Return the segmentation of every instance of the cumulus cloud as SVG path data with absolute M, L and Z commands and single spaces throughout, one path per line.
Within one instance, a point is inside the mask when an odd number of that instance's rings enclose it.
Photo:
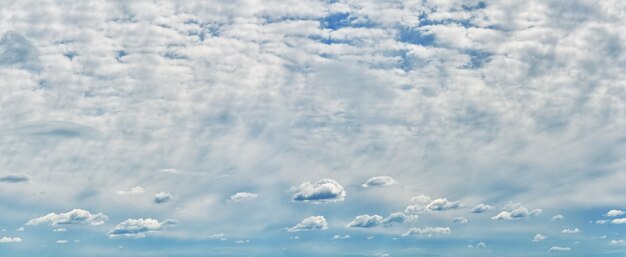
M 418 217 L 416 214 L 408 215 L 402 212 L 395 212 L 384 218 L 381 223 L 384 225 L 400 224 L 405 223 L 412 223 L 416 221 L 417 221 Z
M 6 175 L 1 175 L 0 178 L 0 182 L 11 183 L 25 183 L 30 181 L 31 179 L 29 175 L 23 174 L 10 174 Z
M 553 216 L 551 220 L 554 221 L 560 221 L 564 219 L 564 216 L 560 214 Z
M 354 218 L 350 223 L 345 226 L 348 227 L 355 227 L 366 228 L 373 227 L 377 226 L 381 224 L 383 220 L 383 217 L 379 215 L 359 215 Z
M 74 209 L 68 212 L 59 214 L 55 213 L 50 213 L 44 216 L 37 218 L 32 219 L 27 222 L 26 225 L 36 225 L 44 223 L 48 223 L 53 226 L 75 224 L 87 224 L 95 226 L 103 225 L 108 219 L 108 217 L 102 213 L 93 214 L 88 211 L 80 209 Z
M 419 236 L 426 236 L 441 235 L 450 234 L 452 230 L 448 227 L 426 227 L 424 228 L 413 228 L 409 229 L 406 233 L 403 234 L 403 236 L 410 236 L 414 235 Z
M 600 225 L 605 224 L 609 223 L 609 220 L 596 220 L 595 223 L 597 224 L 602 224 Z
M 492 206 L 485 204 L 482 203 L 472 208 L 471 212 L 474 213 L 483 213 L 488 211 L 492 209 Z
M 580 229 L 578 228 L 571 229 L 567 228 L 569 229 L 564 229 L 560 232 L 563 234 L 576 234 L 581 233 Z
M 456 209 L 460 207 L 460 205 L 459 201 L 450 201 L 446 198 L 439 198 L 432 201 L 432 202 L 427 205 L 427 209 L 434 211 L 441 211 L 453 209 Z
M 501 212 L 497 215 L 492 217 L 491 219 L 494 220 L 513 220 L 526 219 L 532 216 L 536 216 L 541 214 L 543 210 L 539 209 L 535 209 L 531 211 L 529 211 L 526 207 L 520 206 L 518 208 L 514 209 L 511 211 L 503 211 Z
M 1 238 L 0 239 L 0 243 L 18 243 L 22 242 L 22 239 L 18 237 L 3 237 Z
M 177 221 L 172 219 L 168 219 L 161 222 L 157 220 L 149 218 L 141 218 L 139 219 L 128 219 L 116 225 L 113 229 L 108 232 L 108 236 L 111 238 L 144 238 L 146 234 L 151 232 L 160 231 L 168 227 L 176 226 Z
M 294 226 L 287 229 L 288 232 L 311 231 L 314 230 L 324 230 L 328 229 L 328 225 L 324 217 L 322 216 L 312 216 L 302 220 L 302 221 Z
M 549 249 L 549 252 L 567 252 L 571 251 L 571 248 L 567 247 L 554 246 Z
M 438 198 L 433 200 L 432 201 L 430 197 L 423 195 L 411 198 L 412 205 L 407 206 L 405 209 L 405 213 L 420 213 L 432 211 L 442 211 L 461 208 L 460 201 L 450 201 L 446 198 Z
M 364 188 L 378 187 L 382 187 L 394 185 L 399 183 L 396 180 L 391 177 L 387 176 L 377 176 L 375 177 L 370 178 L 361 186 Z
M 143 187 L 139 186 L 136 186 L 127 191 L 123 190 L 121 190 L 117 191 L 117 194 L 122 195 L 127 195 L 142 194 L 146 191 L 145 190 Z
M 464 224 L 468 223 L 468 219 L 464 217 L 455 217 L 454 219 L 453 217 L 453 222 L 456 223 L 460 224 Z
M 163 191 L 156 194 L 155 193 L 154 200 L 153 198 L 154 203 L 160 204 L 164 203 L 169 202 L 173 199 L 173 197 L 170 193 L 164 192 Z
M 614 209 L 609 211 L 605 214 L 605 216 L 610 217 L 615 217 L 624 215 L 626 212 L 622 211 L 624 210 L 618 210 Z
M 298 202 L 308 202 L 317 203 L 336 202 L 345 200 L 346 192 L 344 189 L 339 183 L 334 180 L 330 179 L 322 179 L 312 184 L 308 181 L 303 183 L 298 187 L 294 187 L 290 190 L 293 192 L 292 200 Z
M 533 239 L 532 242 L 537 242 L 542 241 L 548 238 L 547 237 L 547 236 L 540 234 L 536 234 Z
M 229 201 L 234 202 L 240 202 L 252 200 L 257 198 L 258 196 L 259 195 L 255 193 L 243 192 L 239 192 L 232 195 L 230 196 Z
M 615 224 L 626 224 L 626 218 L 617 218 L 619 219 L 614 219 L 610 221 L 610 223 Z

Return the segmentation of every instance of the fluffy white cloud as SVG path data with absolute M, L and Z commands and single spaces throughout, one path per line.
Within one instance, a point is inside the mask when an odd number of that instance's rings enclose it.
M 0 178 L 0 182 L 13 183 L 25 183 L 30 181 L 31 179 L 29 175 L 23 174 L 10 174 L 6 175 L 1 175 Z
M 619 219 L 614 219 L 610 221 L 610 223 L 615 224 L 626 224 L 626 218 L 617 218 Z M 603 224 L 605 223 L 600 223 Z
M 259 195 L 255 193 L 243 192 L 239 192 L 232 195 L 230 196 L 229 200 L 232 202 L 239 202 L 252 200 L 257 198 L 258 196 Z
M 57 228 L 52 231 L 54 232 L 67 232 L 67 229 L 65 228 Z
M 142 218 L 138 219 L 128 219 L 116 225 L 113 229 L 108 232 L 108 236 L 111 238 L 144 238 L 148 232 L 160 231 L 168 227 L 176 226 L 177 222 L 176 220 L 168 219 L 161 222 L 157 220 L 149 218 Z
M 626 212 L 625 212 L 622 210 L 616 210 L 615 209 L 608 211 L 605 215 L 605 216 L 610 217 L 615 217 L 620 216 L 625 214 Z
M 57 240 L 56 243 L 59 244 L 64 244 L 68 243 L 68 240 Z
M 139 186 L 136 186 L 127 191 L 123 190 L 121 190 L 117 191 L 117 194 L 122 195 L 127 195 L 142 194 L 146 191 L 145 190 L 143 187 Z
M 18 237 L 3 237 L 1 238 L 0 239 L 0 243 L 18 243 L 22 242 L 22 239 Z
M 336 202 L 345 200 L 346 192 L 344 189 L 339 183 L 334 180 L 330 179 L 322 179 L 312 184 L 308 181 L 303 183 L 298 187 L 294 187 L 290 190 L 294 193 L 291 200 L 298 202 L 310 202 L 317 203 Z
M 328 229 L 328 225 L 324 217 L 322 216 L 312 216 L 302 220 L 302 221 L 294 226 L 287 229 L 288 232 L 309 231 L 314 230 L 324 230 Z
M 483 213 L 488 211 L 492 209 L 493 207 L 489 205 L 481 203 L 476 206 L 472 208 L 471 212 L 474 213 Z
M 537 242 L 545 240 L 547 237 L 547 236 L 540 234 L 536 234 L 533 239 L 532 242 Z
M 567 252 L 571 251 L 571 248 L 567 247 L 554 246 L 549 249 L 549 252 Z
M 578 228 L 571 229 L 567 228 L 569 229 L 564 229 L 560 232 L 563 234 L 576 234 L 581 233 L 580 229 Z
M 491 218 L 493 220 L 511 220 L 526 219 L 532 216 L 536 216 L 541 214 L 543 210 L 539 209 L 535 209 L 531 211 L 530 211 L 526 208 L 522 206 L 519 206 L 519 207 L 511 211 L 503 211 L 496 215 Z
M 373 227 L 377 226 L 381 224 L 383 220 L 383 217 L 379 215 L 359 215 L 354 218 L 350 223 L 345 226 L 348 227 L 355 227 L 366 228 Z
M 164 192 L 163 191 L 156 194 L 155 195 L 153 199 L 154 203 L 160 204 L 163 203 L 170 202 L 173 198 L 173 197 L 170 193 Z
M 382 220 L 381 224 L 386 225 L 398 224 L 407 223 L 412 223 L 416 221 L 417 221 L 418 217 L 416 214 L 411 214 L 411 215 L 403 213 L 404 212 L 396 212 L 390 214 Z
M 441 211 L 453 209 L 456 209 L 460 207 L 460 205 L 459 201 L 450 201 L 446 198 L 439 198 L 432 201 L 432 202 L 427 205 L 427 209 L 431 210 L 432 211 Z
M 421 213 L 431 211 L 442 211 L 461 208 L 460 201 L 450 201 L 446 198 L 438 198 L 433 200 L 429 197 L 424 195 L 420 195 L 412 198 L 411 201 L 413 204 L 406 207 L 405 210 L 406 213 Z
M 609 223 L 610 220 L 596 220 L 595 223 L 597 224 L 602 224 L 600 225 L 605 224 Z
M 466 224 L 468 223 L 468 219 L 464 217 L 457 217 L 453 218 L 453 220 L 454 223 L 462 224 Z
M 387 176 L 377 176 L 375 177 L 370 178 L 361 186 L 364 188 L 378 187 L 382 187 L 394 185 L 399 183 L 396 180 L 391 177 Z
M 553 216 L 551 220 L 554 221 L 560 221 L 564 219 L 564 216 L 560 214 Z
M 43 223 L 48 223 L 53 226 L 73 224 L 87 224 L 95 226 L 103 225 L 108 219 L 108 217 L 102 213 L 93 214 L 88 211 L 80 209 L 74 209 L 68 212 L 59 214 L 55 213 L 50 213 L 44 216 L 37 218 L 32 219 L 27 222 L 26 225 L 37 225 Z
M 419 236 L 426 236 L 441 235 L 450 234 L 452 230 L 448 227 L 426 227 L 424 228 L 413 228 L 409 229 L 406 233 L 403 234 L 403 236 L 410 236 L 414 235 Z

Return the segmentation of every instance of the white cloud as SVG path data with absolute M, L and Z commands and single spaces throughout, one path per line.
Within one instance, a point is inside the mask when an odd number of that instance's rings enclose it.
M 564 216 L 560 214 L 553 216 L 551 220 L 554 221 L 560 221 L 564 219 Z
M 400 224 L 405 223 L 412 223 L 416 221 L 417 221 L 418 217 L 416 214 L 408 215 L 402 212 L 395 212 L 384 218 L 381 223 L 384 225 Z
M 234 202 L 240 202 L 252 200 L 257 198 L 258 196 L 259 195 L 255 193 L 243 192 L 239 192 L 232 195 L 230 196 L 229 201 Z
M 339 183 L 334 180 L 330 179 L 322 179 L 312 184 L 308 181 L 303 183 L 298 187 L 294 187 L 290 190 L 294 193 L 291 200 L 298 202 L 308 202 L 317 203 L 336 202 L 345 200 L 346 193 L 343 187 Z
M 579 228 L 576 228 L 572 229 L 564 229 L 560 232 L 563 234 L 576 234 L 581 233 L 580 229 Z
M 620 218 L 618 219 L 614 219 L 610 221 L 610 223 L 615 224 L 626 224 L 626 218 Z
M 595 223 L 598 224 L 605 224 L 609 223 L 609 220 L 596 220 Z
M 608 211 L 605 215 L 605 216 L 610 217 L 615 217 L 624 215 L 626 212 L 625 212 L 622 210 L 616 210 L 615 209 Z
M 145 190 L 143 187 L 139 186 L 136 186 L 127 191 L 121 190 L 117 191 L 117 194 L 122 195 L 127 195 L 142 194 L 146 191 Z
M 547 237 L 547 236 L 540 234 L 536 234 L 533 239 L 532 242 L 537 242 L 545 240 Z
M 453 222 L 456 223 L 462 224 L 466 224 L 468 223 L 468 219 L 464 217 L 455 217 L 454 219 L 453 217 Z
M 413 204 L 406 207 L 404 213 L 421 213 L 431 211 L 442 211 L 461 208 L 460 201 L 450 201 L 446 198 L 440 198 L 432 200 L 429 196 L 419 195 L 421 196 L 414 197 L 410 200 Z
M 309 231 L 314 230 L 324 230 L 328 229 L 328 225 L 324 217 L 322 216 L 312 216 L 302 220 L 301 222 L 292 227 L 287 229 L 288 232 Z
M 18 237 L 3 237 L 1 238 L 0 239 L 0 243 L 18 243 L 22 242 L 22 239 Z
M 474 213 L 483 213 L 488 211 L 492 209 L 492 206 L 485 204 L 482 203 L 472 208 L 471 212 Z
M 67 229 L 63 228 L 57 228 L 52 231 L 54 232 L 67 232 Z
M 380 225 L 383 221 L 383 217 L 379 215 L 359 215 L 354 218 L 350 223 L 345 226 L 348 227 L 356 227 L 365 228 L 374 227 Z
M 29 175 L 23 174 L 10 174 L 6 175 L 1 175 L 0 178 L 0 182 L 13 183 L 25 183 L 30 181 L 31 179 Z
M 334 235 L 332 238 L 332 240 L 342 240 L 349 239 L 350 237 L 350 235 L 346 235 L 348 234 L 344 235 Z
M 526 219 L 532 216 L 536 216 L 541 214 L 543 210 L 539 209 L 535 209 L 531 211 L 530 211 L 526 208 L 522 206 L 519 206 L 519 207 L 511 211 L 503 211 L 501 212 L 497 215 L 492 217 L 491 219 L 494 220 L 511 220 Z
M 413 228 L 409 229 L 406 233 L 403 234 L 403 236 L 413 236 L 411 235 L 424 236 L 443 235 L 451 233 L 451 229 L 448 227 L 426 227 L 424 228 Z
M 170 193 L 164 192 L 163 191 L 156 194 L 155 195 L 153 201 L 158 204 L 169 202 L 173 199 L 173 197 Z
M 549 252 L 567 252 L 571 251 L 571 248 L 567 247 L 564 247 L 554 246 L 549 249 Z
M 233 243 L 238 244 L 245 244 L 250 243 L 250 240 L 243 240 L 239 239 L 241 240 L 237 240 Z
M 44 216 L 37 218 L 29 220 L 25 225 L 37 225 L 43 223 L 48 223 L 53 226 L 73 224 L 87 224 L 95 226 L 103 225 L 108 219 L 108 217 L 102 213 L 93 214 L 88 211 L 83 210 L 79 209 L 74 209 L 66 213 L 50 213 Z
M 177 222 L 176 220 L 168 219 L 161 222 L 157 220 L 149 218 L 141 218 L 139 219 L 128 219 L 116 225 L 113 229 L 108 232 L 108 236 L 111 238 L 144 238 L 146 234 L 151 232 L 160 231 L 168 227 L 176 226 Z
M 626 241 L 622 240 L 611 240 L 610 243 L 612 245 L 621 245 L 625 243 Z
M 399 183 L 396 180 L 391 177 L 387 176 L 377 176 L 375 177 L 370 178 L 361 186 L 364 188 L 378 187 L 382 187 L 394 185 Z
M 68 243 L 68 240 L 57 240 L 56 243 L 59 244 L 64 244 Z

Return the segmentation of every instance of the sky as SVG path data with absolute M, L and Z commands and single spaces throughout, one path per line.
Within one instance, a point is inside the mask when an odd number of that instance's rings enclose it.
M 532 0 L 527 1 L 427 0 L 384 1 L 364 0 L 214 0 L 210 1 L 106 0 L 0 0 L 0 257 L 86 257 L 327 256 L 422 257 L 623 256 L 626 252 L 626 52 L 626 1 Z

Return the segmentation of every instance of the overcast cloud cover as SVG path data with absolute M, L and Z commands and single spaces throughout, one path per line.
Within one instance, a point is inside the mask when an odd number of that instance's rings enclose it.
M 141 256 L 625 256 L 626 186 L 626 2 L 619 0 L 463 1 L 445 0 L 365 1 L 253 0 L 178 1 L 0 0 L 0 255 L 50 257 Z

